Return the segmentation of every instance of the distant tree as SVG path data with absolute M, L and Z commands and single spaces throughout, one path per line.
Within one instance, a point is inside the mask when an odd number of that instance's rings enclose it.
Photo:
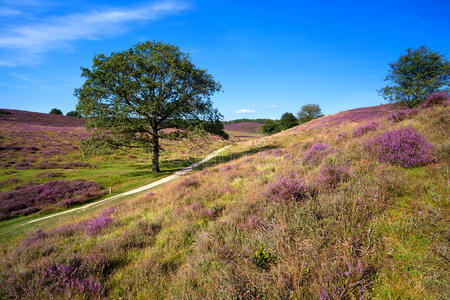
M 54 108 L 48 113 L 52 114 L 61 115 L 63 114 L 62 111 L 56 108 Z
M 79 112 L 75 111 L 69 111 L 66 115 L 66 116 L 75 117 L 79 117 L 77 118 L 81 117 Z
M 277 133 L 281 131 L 281 126 L 279 122 L 279 121 L 268 119 L 261 127 L 261 132 L 267 134 L 272 134 Z
M 279 122 L 282 130 L 285 130 L 298 125 L 298 121 L 296 117 L 291 113 L 289 112 L 287 112 L 283 114 Z
M 410 107 L 414 107 L 424 101 L 429 94 L 439 91 L 442 88 L 448 91 L 450 76 L 450 65 L 446 57 L 438 52 L 432 51 L 424 46 L 415 50 L 411 49 L 407 49 L 405 54 L 400 57 L 399 60 L 394 63 L 389 64 L 390 70 L 384 80 L 390 84 L 378 91 L 383 97 L 391 102 L 398 102 Z
M 298 114 L 298 119 L 300 124 L 302 124 L 312 120 L 323 116 L 320 106 L 316 104 L 308 104 L 303 106 L 302 106 L 301 110 Z
M 114 147 L 139 147 L 144 148 L 152 152 L 152 169 L 155 173 L 160 171 L 159 163 L 160 143 L 161 138 L 174 139 L 179 139 L 180 135 L 163 129 L 170 128 L 179 128 L 188 131 L 203 125 L 203 129 L 207 130 L 212 127 L 207 124 L 214 124 L 212 132 L 217 133 L 222 116 L 212 105 L 210 98 L 215 92 L 219 91 L 221 87 L 206 70 L 198 69 L 190 60 L 188 55 L 180 51 L 178 47 L 160 42 L 147 42 L 140 43 L 125 51 L 113 53 L 109 56 L 103 54 L 95 55 L 92 68 L 82 68 L 82 75 L 86 80 L 82 87 L 76 90 L 75 94 L 78 98 L 77 110 L 87 120 L 86 125 L 89 130 L 93 131 L 96 138 Z

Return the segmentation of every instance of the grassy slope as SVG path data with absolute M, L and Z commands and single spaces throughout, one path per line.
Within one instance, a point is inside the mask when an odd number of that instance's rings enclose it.
M 228 142 L 218 138 L 204 139 L 196 138 L 179 141 L 163 141 L 162 145 L 163 151 L 160 157 L 161 173 L 155 174 L 151 172 L 151 155 L 141 150 L 131 149 L 87 157 L 83 157 L 78 148 L 78 141 L 88 134 L 83 126 L 83 122 L 75 118 L 62 116 L 11 110 L 4 110 L 11 113 L 1 115 L 0 126 L 0 159 L 1 163 L 30 161 L 34 163 L 54 163 L 61 164 L 75 162 L 87 163 L 94 167 L 63 169 L 54 168 L 48 169 L 16 169 L 13 165 L 0 167 L 0 182 L 17 178 L 17 182 L 5 184 L 0 184 L 0 192 L 6 192 L 21 184 L 31 185 L 44 183 L 53 180 L 74 180 L 81 179 L 98 182 L 107 190 L 111 186 L 114 195 L 149 183 L 166 176 L 203 158 L 211 152 Z M 0 242 L 15 238 L 15 228 L 11 228 L 11 224 L 16 224 L 37 216 L 41 216 L 61 209 L 51 207 L 31 216 L 26 216 L 0 222 Z M 57 173 L 61 176 L 53 177 L 45 177 L 49 173 Z M 19 146 L 22 150 L 7 150 L 12 146 Z M 36 147 L 37 151 L 27 152 L 27 147 Z M 108 194 L 99 199 L 111 196 Z
M 275 136 L 243 142 L 229 149 L 207 169 L 147 194 L 116 205 L 112 224 L 96 235 L 87 235 L 82 228 L 68 234 L 58 234 L 45 227 L 48 236 L 38 238 L 26 247 L 19 241 L 2 247 L 1 282 L 25 292 L 20 297 L 50 293 L 62 298 L 74 292 L 68 288 L 64 295 L 39 282 L 44 267 L 54 264 L 72 265 L 75 257 L 82 257 L 80 266 L 93 265 L 91 257 L 102 257 L 102 273 L 92 271 L 92 276 L 105 287 L 102 295 L 114 298 L 211 298 L 218 299 L 241 298 L 316 298 L 339 294 L 349 298 L 359 296 L 386 299 L 436 299 L 449 297 L 448 264 L 449 152 L 449 107 L 423 108 L 418 115 L 394 124 L 383 117 L 391 111 L 383 107 L 380 113 L 369 113 L 354 121 L 334 116 L 314 121 Z M 379 162 L 366 151 L 363 145 L 374 136 L 386 129 L 411 126 L 421 131 L 435 147 L 438 162 L 422 167 L 408 169 Z M 351 177 L 333 190 L 320 186 L 318 195 L 299 202 L 271 202 L 266 197 L 267 184 L 293 172 L 311 185 L 318 184 L 315 179 L 320 168 L 331 161 L 351 168 Z M 303 157 L 310 145 L 320 142 L 327 143 L 335 150 L 317 165 L 304 164 Z M 352 137 L 351 132 L 359 123 L 373 118 L 380 122 L 380 128 L 361 137 Z M 347 138 L 337 139 L 341 132 L 347 133 Z M 145 231 L 145 224 L 151 224 L 151 232 Z

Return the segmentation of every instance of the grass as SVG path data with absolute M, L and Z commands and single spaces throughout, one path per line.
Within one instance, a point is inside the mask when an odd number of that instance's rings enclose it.
M 274 136 L 244 141 L 230 147 L 208 165 L 185 177 L 147 193 L 114 203 L 113 221 L 98 234 L 88 237 L 83 229 L 84 223 L 98 216 L 109 204 L 81 214 L 39 225 L 45 234 L 26 247 L 20 238 L 10 240 L 1 246 L 0 273 L 0 296 L 18 298 L 40 297 L 67 298 L 78 290 L 68 287 L 61 291 L 53 288 L 58 282 L 54 280 L 43 281 L 41 273 L 56 263 L 67 267 L 92 265 L 91 271 L 71 276 L 85 282 L 90 278 L 101 285 L 101 297 L 140 299 L 255 299 L 259 298 L 280 299 L 369 299 L 444 299 L 449 297 L 448 260 L 449 158 L 448 146 L 449 106 L 420 108 L 418 113 L 394 124 L 388 118 L 391 110 L 370 108 L 367 116 L 361 108 L 356 120 L 348 113 L 320 119 Z M 422 132 L 427 140 L 435 146 L 435 161 L 419 167 L 408 168 L 381 162 L 363 146 L 383 132 L 408 126 Z M 290 184 L 302 183 L 311 191 L 299 201 L 272 201 L 266 192 L 277 179 L 296 177 Z M 329 145 L 333 150 L 310 164 L 304 158 L 309 149 L 318 142 Z M 330 166 L 344 170 L 348 175 L 330 185 L 320 179 L 322 170 Z M 360 136 L 352 137 L 353 129 L 371 120 L 379 122 L 377 128 Z M 76 296 L 81 299 L 93 298 L 86 290 Z M 68 232 L 57 228 L 74 226 L 79 229 Z

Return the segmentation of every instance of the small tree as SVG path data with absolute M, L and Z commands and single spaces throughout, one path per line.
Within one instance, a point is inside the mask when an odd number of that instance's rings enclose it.
M 79 119 L 80 115 L 77 111 L 68 111 L 70 112 L 66 113 L 66 116 L 74 117 L 78 117 Z
M 269 119 L 270 120 L 266 120 L 262 127 L 261 125 L 261 132 L 267 134 L 273 134 L 281 131 L 281 126 L 279 122 L 278 121 Z
M 302 106 L 301 110 L 298 114 L 298 119 L 300 124 L 302 124 L 312 120 L 323 116 L 322 113 L 320 106 L 316 104 L 309 104 Z
M 450 65 L 447 59 L 438 52 L 434 52 L 424 46 L 422 46 L 415 50 L 411 49 L 407 49 L 405 54 L 401 56 L 397 62 L 389 64 L 390 69 L 385 79 L 389 84 L 379 91 L 382 96 L 391 102 L 398 102 L 408 106 L 413 107 L 424 101 L 428 95 L 442 89 L 446 90 L 449 86 L 449 81 Z
M 291 113 L 289 112 L 287 112 L 283 114 L 280 120 L 281 129 L 284 130 L 285 130 L 298 125 L 298 121 L 296 117 Z
M 142 147 L 152 152 L 152 169 L 155 173 L 160 171 L 159 162 L 160 138 L 179 139 L 181 135 L 165 131 L 164 128 L 176 128 L 188 131 L 199 126 L 206 130 L 212 129 L 216 134 L 222 117 L 212 106 L 210 98 L 215 92 L 220 90 L 221 86 L 204 70 L 196 68 L 187 54 L 180 51 L 178 47 L 160 42 L 146 42 L 135 45 L 130 49 L 107 56 L 100 54 L 94 57 L 92 69 L 82 67 L 82 75 L 86 80 L 82 87 L 76 90 L 75 94 L 79 100 L 77 107 L 82 116 L 87 119 L 86 126 L 95 133 L 95 137 L 114 147 Z
M 56 108 L 54 108 L 48 113 L 52 114 L 61 115 L 63 114 L 62 111 Z

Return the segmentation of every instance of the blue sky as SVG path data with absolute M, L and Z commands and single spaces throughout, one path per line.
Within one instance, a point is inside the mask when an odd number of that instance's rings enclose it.
M 394 62 L 407 49 L 425 45 L 448 56 L 450 49 L 450 1 L 232 1 L 188 1 L 75 1 L 32 0 L 0 0 L 0 107 L 43 112 L 47 112 L 54 107 L 67 111 L 74 110 L 77 100 L 73 95 L 74 88 L 81 87 L 80 66 L 91 66 L 94 54 L 124 50 L 139 42 L 150 40 L 160 40 L 174 44 L 189 54 L 198 67 L 207 69 L 223 87 L 223 91 L 213 97 L 214 104 L 228 120 L 238 118 L 279 118 L 283 112 L 298 112 L 303 104 L 318 103 L 326 114 L 353 108 L 385 103 L 376 90 L 383 86 L 389 62 Z

